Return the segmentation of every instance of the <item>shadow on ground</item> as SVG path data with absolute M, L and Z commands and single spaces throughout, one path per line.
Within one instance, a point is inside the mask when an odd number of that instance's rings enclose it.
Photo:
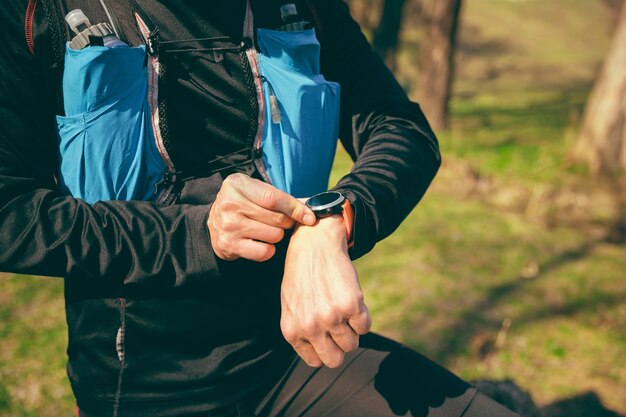
M 478 389 L 519 414 L 522 417 L 625 417 L 605 407 L 597 394 L 593 390 L 572 397 L 559 400 L 551 404 L 541 407 L 535 406 L 530 395 L 521 389 L 511 380 L 503 381 L 474 381 Z M 626 241 L 626 196 L 624 184 L 613 182 L 612 186 L 614 193 L 617 215 L 613 223 L 608 226 L 604 235 L 597 239 L 589 241 L 577 248 L 558 254 L 544 264 L 542 270 L 542 274 L 561 265 L 581 259 L 588 255 L 597 245 L 602 244 L 624 245 Z M 500 303 L 504 302 L 521 289 L 526 281 L 521 277 L 513 282 L 494 287 L 488 292 L 487 296 L 472 308 L 468 309 L 468 315 L 454 326 L 450 334 L 464 335 L 460 338 L 467 343 L 478 330 L 480 326 L 472 315 L 471 311 L 487 311 Z M 544 315 L 569 315 L 578 311 L 596 308 L 599 304 L 606 305 L 620 304 L 626 301 L 623 296 L 615 296 L 592 301 L 588 300 L 580 300 L 563 306 L 557 311 L 540 312 L 526 319 L 531 321 L 539 319 Z
M 491 318 L 491 312 L 523 293 L 524 287 L 534 280 L 540 279 L 545 276 L 551 271 L 562 266 L 585 258 L 600 244 L 615 244 L 622 245 L 623 236 L 621 231 L 613 228 L 599 239 L 588 241 L 580 246 L 556 255 L 541 264 L 541 270 L 533 280 L 520 276 L 513 280 L 491 287 L 482 298 L 467 306 L 456 322 L 442 330 L 438 337 L 440 341 L 437 349 L 433 349 L 433 355 L 436 360 L 445 363 L 462 353 L 469 346 L 473 344 L 486 329 L 496 330 L 502 326 L 501 321 Z M 568 316 L 589 311 L 596 311 L 600 306 L 607 307 L 619 305 L 626 303 L 626 294 L 591 294 L 573 299 L 563 304 L 548 307 L 530 314 L 526 314 L 523 319 L 516 320 L 518 324 L 527 325 L 551 317 Z M 493 352 L 495 340 L 484 340 L 485 346 L 474 346 L 484 357 Z M 421 328 L 422 324 L 416 321 L 409 329 Z M 411 332 L 404 337 L 410 339 Z
M 602 403 L 598 396 L 593 392 L 584 393 L 573 397 L 560 400 L 543 407 L 539 407 L 534 404 L 529 394 L 521 389 L 511 380 L 503 381 L 475 381 L 474 383 L 479 390 L 518 414 L 522 417 L 625 417 L 606 408 Z
M 592 254 L 596 248 L 602 245 L 610 245 L 626 247 L 626 180 L 615 180 L 610 183 L 616 210 L 614 218 L 603 227 L 603 231 L 596 237 L 583 242 L 579 245 L 555 254 L 541 262 L 531 280 L 522 274 L 489 288 L 482 297 L 471 302 L 463 308 L 462 312 L 455 321 L 438 331 L 436 345 L 426 349 L 419 345 L 420 350 L 425 350 L 434 359 L 445 364 L 465 351 L 470 345 L 484 358 L 498 348 L 493 344 L 497 341 L 492 337 L 484 340 L 481 336 L 486 332 L 495 334 L 503 325 L 502 320 L 492 313 L 502 306 L 521 296 L 530 283 L 545 278 L 553 271 L 586 258 Z M 536 311 L 524 314 L 524 318 L 515 318 L 518 325 L 528 325 L 552 317 L 566 316 L 595 311 L 601 307 L 607 308 L 626 304 L 626 293 L 618 292 L 616 293 L 596 293 L 582 294 L 558 305 L 546 305 Z M 403 340 L 419 344 L 411 335 L 420 334 L 414 330 L 424 328 L 430 317 L 420 317 L 413 321 L 402 336 Z M 485 345 L 475 346 L 477 341 L 483 341 Z

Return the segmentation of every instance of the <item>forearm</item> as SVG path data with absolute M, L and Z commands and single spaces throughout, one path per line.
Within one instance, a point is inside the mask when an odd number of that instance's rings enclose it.
M 60 196 L 54 191 L 45 189 L 23 190 L 17 195 L 12 195 L 7 188 L 8 179 L 4 175 L 0 189 L 0 228 L 3 238 L 0 242 L 0 270 L 11 272 L 55 276 L 93 280 L 93 284 L 99 287 L 124 291 L 124 287 L 143 288 L 150 291 L 192 286 L 219 276 L 206 225 L 209 206 L 174 206 L 164 207 L 153 203 L 112 201 L 89 205 L 80 200 Z
M 285 338 L 302 358 L 311 366 L 325 365 L 331 367 L 339 366 L 343 360 L 345 352 L 354 351 L 358 345 L 359 336 L 368 332 L 371 326 L 371 317 L 365 304 L 357 273 L 347 254 L 348 247 L 343 219 L 339 214 L 320 219 L 312 226 L 298 225 L 290 239 L 285 265 L 285 270 L 281 288 L 281 329 Z
M 345 148 L 355 161 L 352 172 L 344 177 L 335 188 L 345 194 L 353 202 L 355 215 L 354 232 L 354 246 L 350 252 L 352 259 L 361 256 L 369 251 L 379 241 L 394 231 L 422 197 L 440 166 L 440 157 L 437 140 L 418 105 L 410 101 L 406 94 L 388 69 L 374 53 L 356 23 L 349 15 L 346 4 L 337 0 L 322 0 L 317 3 L 320 16 L 326 16 L 323 23 L 322 68 L 327 78 L 341 83 L 342 97 L 340 136 Z
M 355 130 L 353 137 L 367 137 L 363 147 L 356 150 L 356 161 L 350 173 L 342 178 L 334 189 L 340 191 L 352 201 L 354 210 L 354 246 L 349 253 L 353 259 L 361 256 L 371 250 L 375 243 L 385 238 L 395 230 L 423 196 L 440 166 L 440 158 L 436 140 L 418 106 L 413 103 L 407 102 L 366 116 L 355 116 L 354 121 Z

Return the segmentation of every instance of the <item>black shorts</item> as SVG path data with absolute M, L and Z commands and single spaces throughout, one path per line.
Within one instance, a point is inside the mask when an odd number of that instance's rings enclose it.
M 358 351 L 347 354 L 343 364 L 337 368 L 311 368 L 297 357 L 283 376 L 271 389 L 244 403 L 221 409 L 185 417 L 349 417 L 392 417 L 401 416 L 424 417 L 520 417 L 478 391 L 468 383 L 408 347 L 378 335 L 371 333 L 361 337 Z M 92 417 L 84 413 L 79 411 L 79 417 Z M 118 414 L 112 417 L 123 417 L 123 409 Z

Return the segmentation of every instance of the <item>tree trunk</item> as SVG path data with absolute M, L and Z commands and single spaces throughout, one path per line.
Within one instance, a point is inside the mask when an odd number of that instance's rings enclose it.
M 573 159 L 587 163 L 594 174 L 604 174 L 612 176 L 622 170 L 626 170 L 626 4 L 622 9 L 619 22 L 609 51 L 600 74 L 595 83 L 584 113 L 581 132 L 573 152 Z
M 424 112 L 435 131 L 447 129 L 448 125 L 448 102 L 450 97 L 454 71 L 453 59 L 456 40 L 457 29 L 459 24 L 462 0 L 435 0 L 431 2 L 430 24 L 428 34 L 422 47 L 419 87 L 419 100 Z
M 383 9 L 380 21 L 378 27 L 374 30 L 373 47 L 376 52 L 385 62 L 390 69 L 394 70 L 396 61 L 395 57 L 402 21 L 402 10 L 406 0 L 385 0 L 383 4 Z
M 378 13 L 384 0 L 346 0 L 349 6 L 351 15 L 359 24 L 365 33 L 372 33 L 376 25 L 380 21 L 380 17 Z

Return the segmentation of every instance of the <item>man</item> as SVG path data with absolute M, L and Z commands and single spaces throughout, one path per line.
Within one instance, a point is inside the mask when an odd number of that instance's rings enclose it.
M 158 1 L 152 0 L 91 2 L 59 1 L 63 13 L 80 7 L 92 22 L 111 22 L 131 45 L 155 42 L 145 61 L 151 80 L 152 121 L 159 153 L 176 178 L 159 184 L 159 201 L 87 201 L 63 191 L 59 177 L 59 144 L 55 114 L 64 114 L 61 84 L 65 27 L 51 1 L 7 3 L 1 19 L 0 142 L 0 267 L 7 271 L 64 277 L 68 330 L 68 374 L 82 416 L 189 416 L 274 415 L 384 416 L 388 415 L 441 416 L 512 415 L 442 368 L 397 343 L 368 333 L 371 322 L 351 259 L 362 256 L 397 227 L 423 195 L 440 164 L 437 143 L 418 106 L 410 101 L 384 65 L 375 57 L 342 0 L 295 2 L 303 18 L 314 23 L 321 43 L 322 75 L 341 84 L 340 138 L 356 164 L 334 189 L 347 198 L 355 220 L 349 231 L 353 245 L 349 250 L 344 218 L 339 214 L 319 219 L 302 202 L 264 182 L 258 152 L 248 159 L 263 123 L 252 42 L 247 42 L 241 28 L 277 28 L 281 23 L 280 2 L 214 1 Z M 88 116 L 80 114 L 56 121 L 82 126 Z

